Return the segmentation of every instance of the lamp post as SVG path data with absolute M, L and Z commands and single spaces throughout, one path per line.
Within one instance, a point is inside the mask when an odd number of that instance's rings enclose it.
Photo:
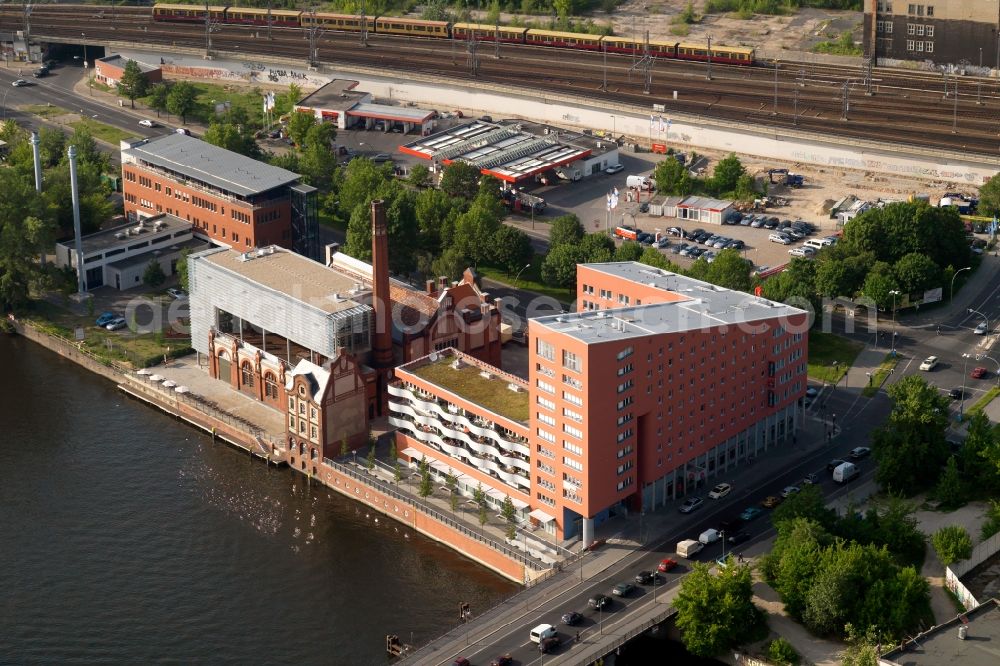
M 889 292 L 892 296 L 892 332 L 891 351 L 891 355 L 895 357 L 895 341 L 897 333 L 896 332 L 896 296 L 900 295 L 901 292 L 897 290 L 891 290 Z
M 972 314 L 976 314 L 983 317 L 986 329 L 986 333 L 988 336 L 990 331 L 989 324 L 989 318 L 983 313 L 979 311 L 972 308 L 968 308 L 968 313 Z
M 519 270 L 515 277 L 514 282 L 514 288 L 516 289 L 517 287 L 517 283 L 520 275 L 523 271 L 531 266 L 530 262 L 523 267 Z
M 87 61 L 87 45 L 84 40 L 83 47 L 84 52 L 83 59 L 83 66 L 86 70 L 88 66 Z M 81 36 L 85 41 L 86 37 L 85 33 L 81 33 Z
M 964 271 L 971 269 L 971 266 L 960 269 L 954 273 L 953 277 L 951 281 L 949 303 L 953 302 L 954 286 L 955 279 L 958 274 Z
M 960 405 L 959 422 L 962 422 L 964 415 L 964 407 L 966 387 L 967 367 L 969 358 L 973 355 L 966 353 L 961 354 L 965 360 L 964 363 L 963 375 L 962 392 Z

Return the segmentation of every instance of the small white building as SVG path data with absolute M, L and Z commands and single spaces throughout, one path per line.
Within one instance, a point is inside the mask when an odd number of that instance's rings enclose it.
M 106 285 L 122 290 L 142 285 L 142 275 L 151 259 L 156 259 L 167 277 L 176 273 L 176 265 L 184 248 L 196 251 L 208 247 L 207 243 L 194 238 L 191 223 L 171 215 L 163 214 L 137 222 L 121 225 L 82 237 L 82 246 L 85 288 L 89 290 Z M 56 262 L 59 267 L 77 268 L 75 241 L 71 239 L 56 244 Z
M 688 196 L 675 205 L 675 212 L 674 217 L 699 223 L 714 224 L 720 225 L 734 213 L 733 202 L 698 196 Z

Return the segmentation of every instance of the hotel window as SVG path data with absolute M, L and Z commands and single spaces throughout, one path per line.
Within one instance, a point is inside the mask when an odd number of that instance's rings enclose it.
M 567 440 L 563 440 L 563 448 L 566 450 L 579 456 L 583 456 L 583 451 L 582 447 L 574 444 Z
M 555 410 L 555 403 L 549 400 L 544 398 L 541 396 L 536 396 L 536 402 L 543 407 L 550 410 Z
M 568 385 L 573 388 L 578 389 L 582 389 L 583 385 L 581 381 L 573 377 L 563 374 L 562 379 L 563 383 Z
M 584 467 L 582 463 L 567 457 L 563 457 L 563 463 L 568 467 L 577 471 L 581 471 L 582 473 Z
M 916 45 L 916 51 L 919 52 L 923 52 L 924 48 L 924 42 L 922 41 L 917 41 L 915 45 Z
M 550 394 L 555 394 L 555 388 L 550 384 L 539 379 L 537 379 L 536 384 L 541 390 Z
M 542 439 L 549 442 L 553 443 L 557 440 L 554 435 L 538 427 L 537 432 L 538 436 Z
M 549 361 L 554 361 L 555 355 L 553 346 L 549 343 L 536 337 L 536 351 L 537 355 Z
M 310 410 L 310 419 L 312 420 L 316 420 L 317 416 L 317 411 L 315 407 L 311 407 Z
M 563 431 L 568 434 L 577 438 L 582 439 L 583 433 L 580 429 L 573 427 L 567 424 L 563 424 Z
M 571 404 L 578 406 L 582 406 L 583 402 L 582 398 L 573 394 L 563 391 L 562 396 L 565 401 Z
M 924 34 L 924 25 L 920 24 L 919 23 L 916 27 L 916 32 L 917 36 L 923 36 Z
M 929 18 L 934 16 L 934 6 L 929 5 L 926 9 L 926 14 Z
M 540 374 L 547 377 L 555 377 L 555 371 L 550 368 L 548 368 L 537 362 L 536 367 L 536 371 Z
M 933 52 L 934 43 L 930 41 L 929 41 L 925 43 L 925 51 L 929 53 Z
M 581 363 L 579 357 L 574 353 L 563 349 L 562 356 L 562 363 L 563 367 L 572 371 L 579 372 L 581 371 Z
M 916 32 L 916 27 L 918 27 L 914 24 L 907 24 L 907 34 L 913 36 Z
M 294 397 L 289 397 L 288 400 L 288 409 L 293 412 L 294 412 L 295 408 L 295 401 Z
M 624 349 L 618 353 L 616 358 L 619 362 L 623 360 L 634 353 L 634 347 L 630 346 Z
M 563 415 L 566 417 L 578 422 L 583 422 L 583 416 L 577 412 L 567 408 L 563 408 Z
M 548 415 L 538 411 L 536 415 L 538 420 L 547 425 L 555 427 L 556 423 L 554 417 Z
M 294 431 L 295 429 L 295 422 L 296 424 L 295 416 L 291 415 L 289 415 L 289 428 Z
M 315 440 L 318 436 L 317 426 L 311 426 L 310 430 L 311 432 L 311 438 Z

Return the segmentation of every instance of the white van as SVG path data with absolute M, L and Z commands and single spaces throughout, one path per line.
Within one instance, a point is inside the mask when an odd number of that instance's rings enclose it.
M 649 177 L 645 176 L 629 175 L 626 180 L 626 187 L 650 191 L 653 189 L 653 183 Z
M 531 641 L 535 643 L 539 643 L 544 639 L 556 636 L 557 633 L 555 628 L 549 624 L 540 624 L 531 630 L 529 636 Z
M 714 543 L 720 539 L 720 533 L 715 529 L 710 528 L 701 533 L 699 537 L 699 542 L 705 545 L 708 545 Z
M 813 249 L 817 251 L 821 250 L 833 244 L 828 242 L 823 239 L 808 239 L 803 245 L 804 247 L 808 247 Z
M 853 463 L 845 462 L 837 466 L 833 471 L 833 481 L 837 483 L 846 483 L 856 478 L 860 475 L 860 471 Z

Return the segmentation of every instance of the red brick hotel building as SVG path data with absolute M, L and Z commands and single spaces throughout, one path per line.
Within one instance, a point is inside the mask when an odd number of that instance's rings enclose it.
M 559 540 L 581 535 L 584 544 L 592 541 L 595 527 L 617 513 L 660 508 L 668 501 L 707 484 L 709 478 L 792 439 L 806 385 L 808 315 L 805 311 L 633 262 L 578 265 L 578 312 L 531 319 L 528 326 L 531 352 L 528 383 L 454 352 L 436 353 L 397 368 L 390 390 L 390 421 L 397 429 L 397 448 L 411 463 L 426 457 L 436 475 L 453 474 L 466 495 L 480 484 L 495 508 L 509 495 L 518 511 L 518 520 L 536 524 Z

